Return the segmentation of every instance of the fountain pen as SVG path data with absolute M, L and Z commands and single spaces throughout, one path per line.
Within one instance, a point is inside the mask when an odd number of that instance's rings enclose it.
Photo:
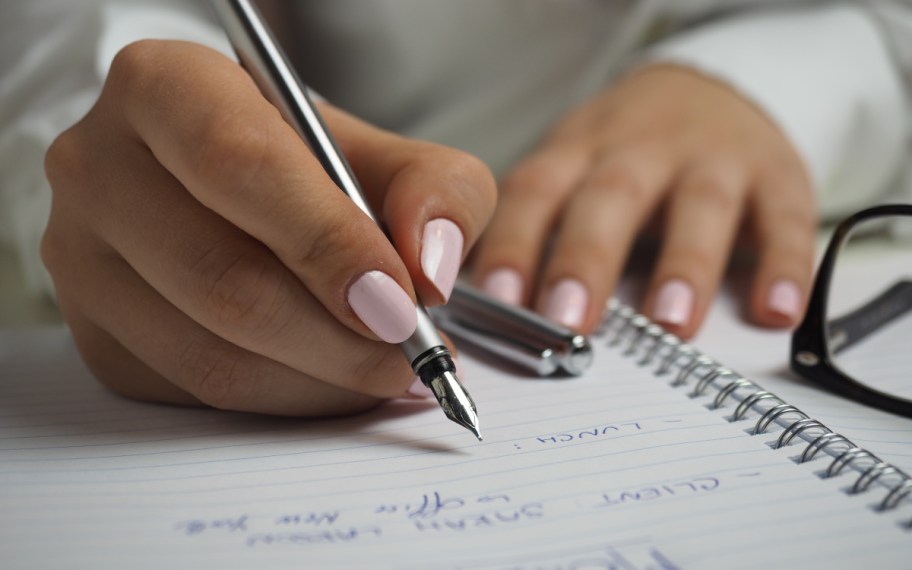
M 264 96 L 279 110 L 283 117 L 307 143 L 328 174 L 343 192 L 347 194 L 366 215 L 379 225 L 379 220 L 371 210 L 348 163 L 343 156 L 313 103 L 308 89 L 295 72 L 256 7 L 249 0 L 212 0 L 210 4 L 221 23 L 242 65 L 251 76 Z M 458 380 L 452 356 L 442 340 L 425 308 L 419 304 L 416 308 L 418 325 L 415 332 L 400 345 L 414 372 L 433 393 L 447 417 L 470 431 L 481 441 L 478 417 L 474 402 Z

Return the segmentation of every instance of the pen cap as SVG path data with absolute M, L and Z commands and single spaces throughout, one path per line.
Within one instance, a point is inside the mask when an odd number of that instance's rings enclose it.
M 560 370 L 573 375 L 580 375 L 592 364 L 592 349 L 587 338 L 540 315 L 522 307 L 506 304 L 462 283 L 457 283 L 447 305 L 435 310 L 434 314 L 440 326 L 447 332 L 465 340 L 482 349 L 507 359 L 542 376 L 550 375 Z

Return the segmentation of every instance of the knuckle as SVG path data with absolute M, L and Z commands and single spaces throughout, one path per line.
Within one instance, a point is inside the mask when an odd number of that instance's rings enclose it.
M 813 234 L 805 234 L 784 229 L 779 231 L 777 236 L 771 238 L 764 236 L 764 248 L 766 256 L 776 259 L 786 260 L 804 265 L 812 266 L 815 256 L 815 240 Z
M 320 215 L 311 216 L 311 223 L 301 230 L 301 234 L 293 246 L 293 262 L 298 270 L 311 274 L 315 268 L 334 271 L 345 270 L 347 266 L 344 260 L 350 256 L 354 244 L 363 243 L 378 234 L 375 226 L 365 223 L 365 218 L 346 215 L 329 209 L 323 209 Z
M 802 235 L 806 238 L 812 238 L 815 233 L 817 224 L 817 213 L 814 209 L 806 208 L 793 207 L 791 208 L 784 208 L 775 214 L 775 224 L 780 228 L 791 228 L 797 235 Z
M 675 268 L 679 268 L 681 273 L 689 275 L 697 275 L 704 276 L 709 273 L 715 274 L 723 261 L 713 249 L 690 246 L 675 248 L 673 252 L 669 252 L 668 259 Z
M 763 154 L 757 161 L 756 165 L 760 176 L 764 176 L 781 181 L 789 180 L 798 182 L 809 185 L 809 173 L 804 163 L 794 150 L 789 149 L 785 152 L 768 152 Z
M 494 185 L 494 180 L 493 175 L 487 165 L 480 159 L 474 155 L 463 151 L 449 150 L 450 155 L 449 162 L 451 171 L 473 186 L 489 188 L 493 191 Z
M 191 393 L 206 405 L 219 409 L 243 409 L 249 400 L 250 387 L 255 384 L 257 371 L 244 354 L 230 347 L 209 344 L 189 343 L 179 358 L 179 369 Z
M 202 285 L 202 293 L 207 311 L 228 334 L 256 342 L 268 341 L 280 332 L 288 321 L 290 312 L 288 299 L 281 276 L 276 274 L 270 259 L 258 252 L 239 251 L 230 245 L 218 245 L 208 252 L 196 265 L 196 270 Z
M 793 251 L 812 257 L 817 226 L 818 222 L 816 210 L 811 208 L 791 207 L 770 207 L 763 214 L 764 219 L 760 223 L 756 223 L 757 228 L 756 232 L 760 241 L 778 249 Z
M 624 201 L 636 204 L 642 203 L 649 197 L 650 189 L 648 185 L 632 166 L 617 162 L 596 169 L 589 177 L 584 186 L 590 189 L 609 194 Z
M 742 199 L 738 187 L 719 175 L 705 175 L 691 182 L 683 193 L 682 199 L 698 204 L 700 208 L 726 215 L 732 214 L 739 211 L 742 205 Z
M 41 262 L 47 269 L 55 284 L 55 289 L 59 296 L 61 289 L 74 289 L 74 284 L 82 281 L 81 274 L 85 271 L 88 264 L 97 261 L 89 258 L 95 253 L 89 245 L 91 238 L 85 235 L 82 228 L 68 220 L 63 220 L 66 216 L 60 212 L 60 208 L 54 207 L 39 243 L 39 254 Z
M 103 199 L 108 187 L 106 173 L 102 172 L 95 157 L 102 142 L 92 135 L 91 127 L 87 126 L 88 120 L 84 119 L 56 137 L 45 152 L 44 161 L 44 172 L 51 190 L 52 210 L 68 213 L 67 218 L 71 218 L 73 212 L 82 212 L 88 203 L 95 209 L 99 201 Z
M 393 397 L 398 395 L 407 388 L 407 382 L 411 380 L 414 375 L 405 363 L 401 355 L 394 347 L 379 342 L 373 344 L 373 348 L 363 352 L 360 359 L 354 363 L 349 375 L 350 389 L 356 392 L 378 397 Z
M 64 258 L 62 246 L 65 242 L 54 228 L 53 224 L 49 224 L 41 239 L 39 252 L 42 263 L 48 270 L 52 277 L 56 276 Z
M 201 141 L 199 145 L 190 149 L 196 175 L 205 181 L 207 187 L 218 188 L 220 193 L 235 192 L 241 193 L 253 189 L 259 176 L 268 169 L 273 137 L 268 121 L 254 121 L 244 109 L 219 107 L 197 121 L 195 125 L 192 140 Z
M 58 135 L 46 151 L 44 163 L 45 174 L 53 191 L 57 191 L 64 187 L 75 171 L 80 171 L 85 163 L 83 150 L 84 142 L 79 132 L 79 124 Z
M 121 49 L 114 57 L 110 66 L 106 83 L 106 88 L 111 90 L 119 100 L 137 98 L 141 100 L 155 100 L 156 95 L 161 93 L 163 81 L 162 72 L 165 59 L 162 52 L 165 42 L 158 40 L 141 40 L 129 44 Z
M 497 196 L 496 182 L 492 173 L 488 167 L 481 159 L 470 153 L 431 144 L 422 155 L 422 163 L 433 165 L 433 171 L 443 176 L 443 188 L 450 192 L 463 196 L 475 204 L 480 204 L 488 211 L 493 211 Z M 407 175 L 413 172 L 420 172 L 426 169 L 416 169 L 402 174 Z
M 527 160 L 515 168 L 505 179 L 502 191 L 508 194 L 514 194 L 518 193 L 533 199 L 537 196 L 549 196 L 567 185 L 569 177 L 565 166 L 545 158 Z
M 603 269 L 601 275 L 608 275 L 622 260 L 626 252 L 615 243 L 608 242 L 603 239 L 589 239 L 576 243 L 567 243 L 566 246 L 571 252 L 585 252 L 586 257 Z

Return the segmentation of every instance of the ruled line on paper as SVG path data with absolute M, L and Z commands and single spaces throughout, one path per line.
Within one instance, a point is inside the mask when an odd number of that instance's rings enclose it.
M 578 400 L 552 402 L 531 407 L 525 407 L 520 404 L 510 407 L 503 408 L 501 415 L 505 416 L 512 412 L 521 413 L 530 418 L 526 423 L 538 423 L 553 416 L 545 416 L 534 413 L 539 409 L 551 410 L 557 404 L 564 406 L 577 406 L 581 404 L 593 405 L 591 397 Z M 20 451 L 30 449 L 58 449 L 76 446 L 44 446 L 40 447 L 32 447 L 0 448 L 0 451 Z M 428 427 L 437 427 L 441 425 L 439 421 L 428 420 L 409 429 L 422 429 Z M 113 442 L 96 444 L 102 446 L 142 443 L 143 440 L 129 440 L 122 442 Z M 513 425 L 523 425 L 521 423 L 513 424 L 496 424 L 486 428 L 486 431 L 491 432 Z M 251 416 L 250 419 L 246 419 L 234 417 L 231 423 L 241 421 L 253 423 L 267 419 Z M 629 406 L 619 405 L 615 408 L 605 407 L 602 411 L 607 414 L 617 410 L 627 410 Z M 670 403 L 678 403 L 681 399 L 672 393 L 667 400 Z M 60 434 L 60 437 L 82 437 L 85 433 Z M 324 424 L 318 421 L 309 422 L 309 426 L 318 428 Z M 54 437 L 56 434 L 44 434 L 40 436 L 27 436 L 31 438 L 46 437 Z M 648 396 L 649 392 L 640 392 L 632 395 Z M 117 434 L 122 432 L 117 430 L 111 430 L 105 433 Z M 426 404 L 426 411 L 433 411 L 431 404 Z M 172 441 L 179 438 L 164 438 L 160 441 Z M 650 404 L 662 403 L 649 398 Z M 282 418 L 277 421 L 291 422 L 292 420 Z M 77 447 L 92 447 L 90 445 L 81 444 Z M 89 420 L 82 425 L 87 425 L 93 423 Z M 15 439 L 14 435 L 3 439 Z M 358 421 L 353 419 L 352 423 Z
M 223 458 L 195 462 L 127 467 L 71 469 L 1 470 L 0 475 L 7 477 L 11 475 L 32 475 L 51 472 L 58 474 L 67 473 L 100 473 L 116 471 L 147 471 L 153 469 L 171 469 L 202 465 L 222 465 L 244 461 L 255 461 L 277 457 L 283 457 L 326 454 L 355 451 L 378 447 L 369 443 L 340 449 L 296 451 L 274 456 L 268 455 L 251 457 Z M 107 484 L 164 481 L 168 480 L 222 477 L 288 470 L 309 469 L 363 463 L 382 462 L 429 455 L 427 451 L 359 459 L 340 462 L 331 462 L 301 466 L 291 466 L 278 469 L 268 469 L 207 473 L 177 478 L 152 478 L 121 480 L 106 479 Z M 648 451 L 673 446 L 739 439 L 744 436 L 736 434 L 708 439 L 704 438 L 640 447 L 632 451 Z M 650 432 L 651 436 L 663 432 L 691 432 L 695 430 L 704 430 L 714 424 L 698 424 L 684 428 L 675 428 Z M 522 455 L 552 452 L 558 448 L 542 448 L 523 452 Z M 448 456 L 463 449 L 478 448 L 476 445 L 475 446 L 452 447 L 447 450 Z M 604 443 L 604 440 L 593 440 L 585 442 L 576 442 L 574 446 L 580 446 Z M 469 463 L 462 461 L 454 461 L 441 464 L 442 468 Z M 637 433 L 611 438 L 616 442 L 626 438 L 636 437 Z M 485 445 L 503 447 L 505 442 L 494 442 Z M 499 458 L 486 457 L 472 461 L 486 461 Z M 767 452 L 767 448 L 757 447 L 756 451 Z M 23 481 L 19 484 L 29 485 L 30 481 Z M 560 449 L 566 449 L 573 446 L 565 445 Z
M 294 436 L 296 442 L 318 441 L 322 443 L 336 439 L 350 439 L 350 434 L 333 432 L 310 436 L 300 435 L 305 429 L 298 426 L 283 426 L 294 432 L 281 439 L 274 439 L 251 442 L 204 446 L 203 447 L 149 452 L 149 454 L 176 453 L 268 445 L 287 443 L 288 437 Z M 205 437 L 210 434 L 191 434 L 186 436 L 148 440 L 130 440 L 97 444 L 87 444 L 68 446 L 52 446 L 9 448 L 0 448 L 0 452 L 56 450 L 74 448 L 90 448 L 153 443 Z M 51 460 L 93 460 L 114 457 L 140 457 L 147 453 L 137 453 L 106 456 L 81 456 L 59 457 L 30 459 L 3 458 L 9 462 L 21 462 Z M 539 417 L 521 422 L 503 423 L 487 428 L 486 433 L 493 434 L 515 428 L 538 424 L 544 419 L 558 419 L 563 416 L 558 415 L 547 418 Z M 387 445 L 399 445 L 417 442 L 437 441 L 449 438 L 450 434 L 441 434 L 433 437 L 419 438 L 382 444 L 371 444 L 371 447 Z M 231 431 L 232 435 L 245 435 L 276 432 L 276 428 L 267 427 L 262 429 L 239 432 Z M 392 433 L 388 430 L 368 430 L 359 432 L 359 438 Z M 440 425 L 438 421 L 430 421 L 409 427 L 419 432 L 423 428 Z M 677 417 L 684 418 L 704 414 L 699 410 L 677 413 Z M 665 418 L 665 414 L 641 417 L 638 421 L 651 421 Z M 580 431 L 586 429 L 591 429 L 591 425 L 567 428 L 566 431 Z M 532 437 L 546 436 L 550 434 L 532 434 Z M 606 418 L 613 410 L 606 408 Z M 207 421 L 197 425 L 211 425 Z M 319 430 L 321 425 L 312 426 Z
M 485 404 L 491 438 L 478 445 L 458 436 L 430 410 L 413 417 L 389 409 L 350 420 L 307 423 L 287 429 L 288 421 L 232 419 L 209 423 L 191 418 L 227 417 L 210 411 L 182 410 L 173 420 L 198 425 L 168 426 L 168 414 L 148 412 L 149 436 L 166 432 L 187 437 L 157 442 L 142 440 L 143 430 L 119 434 L 111 427 L 138 428 L 143 419 L 118 424 L 114 416 L 133 404 L 114 399 L 106 403 L 112 422 L 92 424 L 102 413 L 86 413 L 71 437 L 53 424 L 21 430 L 22 442 L 42 442 L 54 447 L 0 452 L 0 501 L 11 507 L 0 525 L 0 542 L 12 541 L 9 560 L 22 560 L 36 551 L 47 552 L 43 560 L 89 560 L 119 566 L 129 558 L 163 562 L 165 553 L 189 564 L 205 560 L 224 568 L 277 565 L 304 558 L 314 565 L 342 564 L 355 566 L 390 560 L 430 569 L 429 561 L 466 552 L 499 552 L 509 560 L 530 544 L 563 552 L 556 561 L 580 560 L 578 550 L 592 543 L 621 545 L 600 550 L 608 560 L 639 560 L 643 565 L 698 560 L 692 566 L 711 567 L 701 551 L 723 560 L 771 543 L 780 544 L 776 557 L 806 560 L 810 548 L 820 552 L 832 536 L 877 536 L 885 553 L 901 552 L 908 538 L 893 526 L 894 516 L 873 514 L 866 503 L 876 496 L 847 498 L 840 492 L 854 476 L 846 469 L 840 477 L 822 481 L 816 473 L 831 460 L 822 454 L 807 465 L 792 463 L 796 447 L 769 450 L 769 437 L 747 437 L 743 424 L 727 422 L 724 410 L 707 411 L 705 399 L 692 399 L 624 359 L 598 370 L 599 382 L 536 384 L 525 393 L 512 398 L 517 385 L 470 361 L 464 364 L 485 380 L 472 394 Z M 788 539 L 809 525 L 823 530 L 805 544 Z M 733 520 L 765 530 L 749 534 Z M 59 443 L 80 443 L 87 446 L 59 448 Z M 49 537 L 56 537 L 54 548 L 43 548 Z M 64 422 L 79 420 L 80 416 L 60 416 Z M 333 516 L 321 518 L 322 509 L 333 510 Z

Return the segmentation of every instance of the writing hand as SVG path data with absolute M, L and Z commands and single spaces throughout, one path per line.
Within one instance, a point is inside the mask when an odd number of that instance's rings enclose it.
M 116 58 L 98 102 L 83 120 L 58 138 L 47 155 L 47 173 L 54 191 L 52 211 L 41 254 L 54 279 L 59 306 L 90 369 L 106 386 L 133 398 L 186 404 L 205 403 L 219 408 L 280 414 L 319 415 L 356 411 L 407 393 L 414 377 L 397 344 L 414 330 L 416 292 L 427 304 L 441 303 L 448 294 L 463 254 L 475 240 L 492 212 L 496 193 L 489 173 L 477 160 L 459 152 L 394 136 L 327 106 L 322 111 L 378 215 L 385 220 L 390 240 L 335 186 L 303 142 L 258 91 L 241 67 L 212 50 L 188 43 L 147 41 L 126 47 Z
M 755 322 L 772 327 L 793 325 L 802 314 L 812 273 L 815 214 L 812 189 L 799 156 L 776 126 L 757 108 L 728 87 L 690 71 L 672 66 L 653 66 L 630 75 L 560 121 L 546 139 L 504 179 L 497 212 L 479 248 L 474 278 L 487 290 L 513 302 L 530 304 L 558 321 L 588 333 L 596 326 L 637 233 L 657 211 L 662 214 L 663 243 L 645 300 L 644 312 L 686 338 L 696 331 L 715 292 L 742 220 L 754 235 L 758 258 L 749 310 Z M 543 257 L 552 228 L 556 232 L 549 256 Z

